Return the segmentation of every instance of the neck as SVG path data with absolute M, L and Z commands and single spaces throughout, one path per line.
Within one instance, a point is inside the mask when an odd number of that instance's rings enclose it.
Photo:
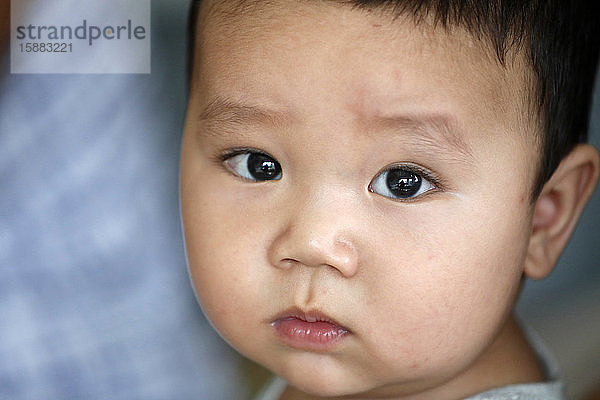
M 386 399 L 407 400 L 456 400 L 497 387 L 513 384 L 537 382 L 543 381 L 544 377 L 536 356 L 515 319 L 511 316 L 493 342 L 479 358 L 465 370 L 447 382 L 437 387 L 406 397 L 385 397 Z M 292 387 L 287 387 L 280 400 L 317 400 L 321 398 L 306 394 Z M 349 397 L 337 398 L 337 400 L 348 399 L 355 399 L 368 400 L 368 397 Z M 327 400 L 336 400 L 331 397 Z

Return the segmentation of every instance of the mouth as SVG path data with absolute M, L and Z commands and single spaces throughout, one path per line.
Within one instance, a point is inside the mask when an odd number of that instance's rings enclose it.
M 322 312 L 315 310 L 305 312 L 297 308 L 293 308 L 278 315 L 271 323 L 280 339 L 287 345 L 296 349 L 312 351 L 326 351 L 332 348 L 352 332 Z

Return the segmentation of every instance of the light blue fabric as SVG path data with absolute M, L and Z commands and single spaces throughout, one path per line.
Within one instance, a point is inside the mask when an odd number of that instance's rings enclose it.
M 185 106 L 184 65 L 187 1 L 154 1 L 152 21 L 153 60 L 152 75 L 10 75 L 7 56 L 0 61 L 0 398 L 16 400 L 35 399 L 242 399 L 240 388 L 231 382 L 239 382 L 237 364 L 232 352 L 205 321 L 194 298 L 187 276 L 178 211 L 178 150 Z M 57 5 L 56 12 L 69 12 Z

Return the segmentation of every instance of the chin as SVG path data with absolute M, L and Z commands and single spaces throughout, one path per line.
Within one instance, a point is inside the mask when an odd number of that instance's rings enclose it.
M 356 395 L 368 391 L 370 388 L 363 386 L 364 383 L 358 378 L 338 376 L 331 373 L 334 371 L 321 371 L 316 369 L 311 374 L 306 371 L 296 371 L 291 374 L 281 375 L 289 384 L 307 394 L 319 397 L 338 397 L 352 395 Z

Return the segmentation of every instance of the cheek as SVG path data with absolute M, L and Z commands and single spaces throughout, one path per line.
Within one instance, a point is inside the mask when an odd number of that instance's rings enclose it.
M 254 321 L 248 316 L 254 315 L 260 304 L 260 296 L 266 292 L 261 289 L 261 270 L 265 264 L 262 254 L 261 238 L 255 234 L 250 234 L 250 221 L 257 217 L 246 212 L 244 208 L 225 199 L 222 193 L 208 175 L 198 174 L 190 174 L 188 169 L 182 168 L 181 203 L 187 254 L 190 273 L 198 299 L 205 313 L 218 331 L 226 338 L 235 342 L 236 331 L 249 331 Z
M 475 358 L 491 341 L 509 312 L 517 294 L 527 245 L 526 223 L 515 212 L 500 209 L 498 205 L 477 208 L 472 204 L 453 204 L 450 208 L 439 209 L 434 213 L 412 213 L 406 220 L 413 228 L 406 232 L 390 231 L 379 235 L 383 250 L 377 263 L 379 269 L 372 276 L 387 276 L 385 280 L 373 278 L 369 283 L 372 288 L 371 307 L 380 325 L 367 334 L 395 350 L 380 355 L 383 359 L 378 361 L 397 365 L 400 358 L 410 359 L 413 372 L 431 369 L 441 373 L 465 366 Z M 390 309 L 398 317 L 390 319 Z M 381 333 L 386 331 L 396 333 L 390 336 Z M 510 215 L 499 219 L 497 215 Z

